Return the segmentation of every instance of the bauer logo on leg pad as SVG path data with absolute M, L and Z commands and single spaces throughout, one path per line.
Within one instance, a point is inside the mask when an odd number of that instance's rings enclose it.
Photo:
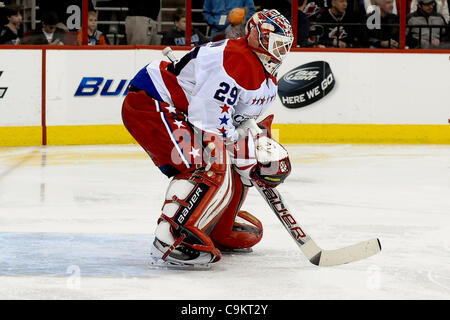
M 208 190 L 209 190 L 209 186 L 200 182 L 193 190 L 185 200 L 188 205 L 187 207 L 181 206 L 175 215 L 174 220 L 175 221 L 180 224 L 184 224 L 188 220 L 190 216 L 195 210 Z

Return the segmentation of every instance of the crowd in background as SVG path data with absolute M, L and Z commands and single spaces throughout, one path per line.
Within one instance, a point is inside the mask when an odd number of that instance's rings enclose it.
M 299 0 L 298 31 L 299 45 L 303 47 L 313 46 L 324 47 L 337 47 L 341 48 L 352 47 L 387 48 L 398 48 L 400 40 L 400 20 L 399 16 L 400 0 Z M 407 0 L 406 7 L 408 14 L 406 18 L 406 47 L 411 48 L 449 48 L 449 0 Z
M 399 16 L 400 0 L 298 0 L 297 21 L 297 45 L 301 47 L 372 48 L 398 48 L 400 41 L 400 20 Z M 40 22 L 35 29 L 23 32 L 23 10 L 14 0 L 0 1 L 0 44 L 10 44 L 15 45 L 26 44 L 79 45 L 83 43 L 81 14 L 82 0 L 37 0 Z M 202 8 L 202 21 L 208 26 L 205 31 L 195 27 L 191 29 L 191 45 L 197 45 L 211 41 L 244 36 L 246 21 L 258 10 L 265 8 L 277 9 L 291 21 L 292 15 L 292 0 L 204 0 Z M 159 44 L 181 46 L 186 45 L 186 14 L 184 8 L 177 8 L 172 14 L 173 27 L 168 31 L 158 31 L 158 17 L 160 13 L 160 1 L 129 0 L 124 2 L 128 9 L 125 21 L 125 38 L 122 44 L 141 45 Z M 407 14 L 406 47 L 411 48 L 449 48 L 449 14 L 450 0 L 407 0 Z M 95 10 L 95 1 L 89 0 L 87 31 L 89 45 L 109 45 L 108 37 L 98 28 L 98 14 Z

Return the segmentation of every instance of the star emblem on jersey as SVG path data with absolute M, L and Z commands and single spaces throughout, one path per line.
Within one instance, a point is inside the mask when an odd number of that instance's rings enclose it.
M 230 106 L 229 108 L 226 104 L 220 107 L 222 110 L 221 114 L 222 113 L 229 113 L 229 110 Z
M 226 133 L 227 129 L 226 131 L 225 127 L 223 127 L 217 130 L 223 135 L 221 136 L 226 137 Z
M 276 96 L 274 95 L 266 97 L 262 97 L 258 99 L 253 99 L 251 105 L 261 105 L 265 103 L 271 102 Z
M 177 125 L 178 129 L 181 127 L 184 127 L 183 123 L 181 122 L 183 121 L 176 120 L 175 119 L 174 124 Z
M 195 149 L 194 147 L 190 148 L 192 149 L 192 151 L 188 153 L 193 156 L 194 160 L 196 157 L 200 157 L 200 152 L 199 154 L 200 149 Z
M 229 118 L 227 118 L 224 114 L 223 118 L 219 118 L 219 120 L 222 122 L 219 124 L 225 124 L 225 126 L 228 122 Z
M 164 107 L 166 108 L 168 112 L 172 113 L 176 113 L 176 108 L 173 106 L 166 106 L 168 107 Z

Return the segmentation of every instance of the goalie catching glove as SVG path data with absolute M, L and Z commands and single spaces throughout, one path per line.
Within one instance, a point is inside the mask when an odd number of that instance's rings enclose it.
M 291 166 L 287 151 L 276 141 L 266 136 L 260 136 L 255 141 L 257 163 L 250 174 L 250 178 L 260 186 L 274 188 L 283 182 L 291 172 Z
M 236 142 L 232 147 L 232 158 L 236 170 L 242 177 L 250 180 L 261 186 L 274 188 L 283 182 L 291 172 L 291 165 L 287 150 L 280 144 L 271 138 L 271 131 L 270 129 L 273 118 L 272 114 L 258 124 L 252 119 L 248 120 L 238 128 L 240 135 L 244 137 Z

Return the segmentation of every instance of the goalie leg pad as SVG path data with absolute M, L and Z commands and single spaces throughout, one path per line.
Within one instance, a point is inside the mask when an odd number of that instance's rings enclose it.
M 263 227 L 261 222 L 255 217 L 246 211 L 239 211 L 236 216 L 233 222 L 231 229 L 228 233 L 220 238 L 214 237 L 214 242 L 218 248 L 224 251 L 232 251 L 238 249 L 243 249 L 250 248 L 257 244 L 262 238 L 263 234 Z
M 208 171 L 200 169 L 190 173 L 179 174 L 171 181 L 167 190 L 161 216 L 158 222 L 154 247 L 161 252 L 161 259 L 165 260 L 178 261 L 185 263 L 209 262 L 215 262 L 221 259 L 221 253 L 215 246 L 208 234 L 220 217 L 229 203 L 232 195 L 232 170 L 229 164 L 216 162 L 211 165 Z
M 260 221 L 255 217 L 246 211 L 239 211 L 247 195 L 248 187 L 242 183 L 238 174 L 234 170 L 234 189 L 233 196 L 226 210 L 220 218 L 211 233 L 211 237 L 217 247 L 223 251 L 228 251 L 238 249 L 250 248 L 259 242 L 263 235 L 263 227 Z

